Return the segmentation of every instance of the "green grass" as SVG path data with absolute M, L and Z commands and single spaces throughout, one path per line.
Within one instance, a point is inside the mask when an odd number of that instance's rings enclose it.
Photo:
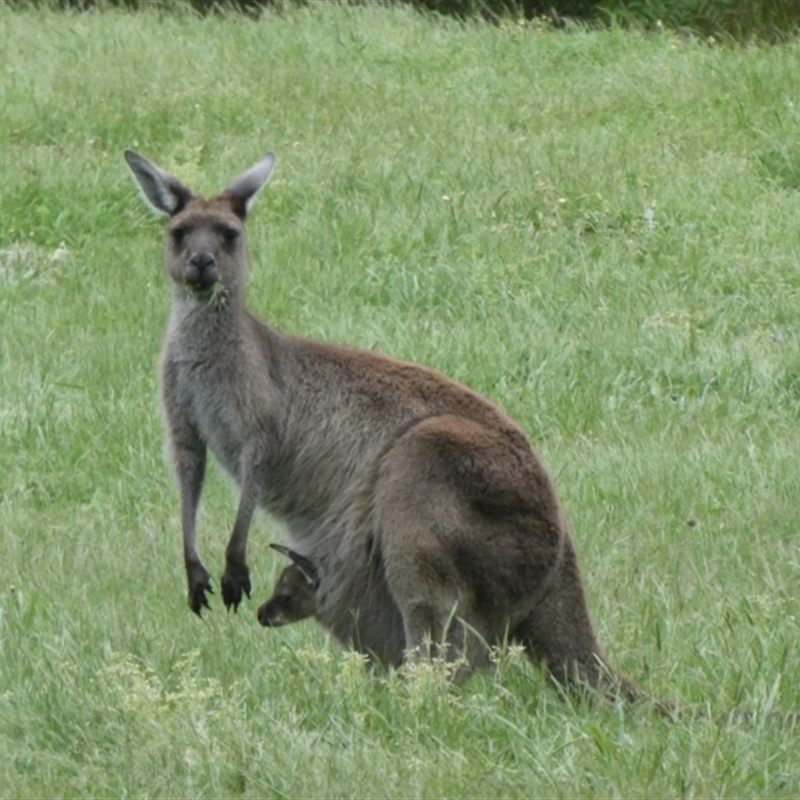
M 0 796 L 555 797 L 798 796 L 798 733 L 766 715 L 800 709 L 798 486 L 800 482 L 800 93 L 800 46 L 722 48 L 662 34 L 536 30 L 434 21 L 402 8 L 324 4 L 249 21 L 242 17 L 0 10 L 0 557 Z M 155 369 L 169 300 L 160 262 L 162 224 L 144 209 L 121 157 L 132 146 L 203 193 L 213 193 L 270 148 L 279 156 L 276 177 L 252 210 L 250 306 L 281 330 L 371 348 L 433 366 L 492 398 L 530 432 L 553 475 L 575 531 L 591 608 L 612 660 L 658 695 L 711 713 L 711 718 L 666 723 L 643 712 L 563 703 L 539 671 L 512 652 L 498 671 L 453 689 L 435 668 L 372 676 L 310 622 L 271 632 L 259 628 L 254 612 L 284 564 L 266 545 L 283 537 L 273 522 L 260 517 L 252 533 L 251 565 L 256 595 L 235 615 L 225 615 L 219 596 L 202 624 L 186 608 L 176 493 L 163 457 Z M 218 576 L 236 499 L 212 467 L 199 526 L 205 560 Z M 765 711 L 752 726 L 725 719 L 733 709 Z

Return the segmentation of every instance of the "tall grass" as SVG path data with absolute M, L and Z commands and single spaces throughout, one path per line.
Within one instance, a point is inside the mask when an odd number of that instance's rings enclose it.
M 260 19 L 112 11 L 79 15 L 0 8 L 0 559 L 0 796 L 124 796 L 796 796 L 800 786 L 797 732 L 768 714 L 800 709 L 798 486 L 800 482 L 800 347 L 798 46 L 718 48 L 670 36 L 434 22 L 403 8 L 320 4 Z M 257 203 L 250 222 L 252 308 L 284 331 L 367 347 L 433 366 L 492 398 L 524 426 L 548 463 L 573 525 L 596 624 L 614 662 L 657 694 L 711 715 L 669 723 L 621 708 L 571 706 L 514 650 L 501 658 L 499 670 L 454 689 L 436 667 L 372 675 L 310 622 L 266 633 L 253 613 L 283 565 L 266 545 L 282 532 L 266 518 L 254 526 L 251 563 L 257 597 L 237 615 L 225 615 L 219 600 L 201 624 L 186 607 L 176 494 L 163 459 L 155 369 L 169 299 L 160 264 L 161 223 L 143 209 L 120 154 L 131 145 L 202 192 L 213 193 L 270 147 L 278 154 L 278 175 Z M 220 566 L 236 500 L 212 466 L 201 515 L 201 542 L 207 564 Z M 751 726 L 726 717 L 736 708 L 760 712 Z

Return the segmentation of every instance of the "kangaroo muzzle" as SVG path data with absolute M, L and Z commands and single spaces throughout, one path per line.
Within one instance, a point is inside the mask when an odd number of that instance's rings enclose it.
M 200 252 L 192 255 L 189 260 L 189 266 L 187 270 L 185 278 L 189 283 L 198 288 L 206 288 L 219 281 L 220 277 L 217 267 L 217 261 L 213 254 L 209 252 Z

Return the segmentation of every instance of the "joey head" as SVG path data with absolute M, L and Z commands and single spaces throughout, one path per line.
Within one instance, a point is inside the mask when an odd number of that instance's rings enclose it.
M 315 566 L 311 561 L 293 550 L 276 544 L 270 544 L 271 547 L 291 559 L 293 563 L 283 570 L 269 599 L 258 608 L 257 615 L 259 622 L 265 627 L 278 627 L 305 619 L 314 615 L 316 611 L 316 593 L 319 583 Z

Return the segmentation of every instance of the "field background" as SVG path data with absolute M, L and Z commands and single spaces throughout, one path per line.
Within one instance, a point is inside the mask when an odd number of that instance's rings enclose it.
M 438 20 L 401 8 L 321 4 L 261 18 L 111 11 L 81 15 L 0 8 L 0 752 L 0 796 L 534 797 L 797 796 L 800 791 L 800 732 L 769 714 L 800 709 L 798 488 L 800 484 L 800 44 L 723 46 L 666 32 L 556 31 L 541 23 L 494 26 Z M 653 691 L 711 716 L 669 723 L 625 708 L 575 706 L 561 701 L 542 674 L 512 650 L 497 671 L 453 689 L 435 667 L 373 676 L 310 622 L 275 631 L 261 630 L 254 613 L 284 563 L 267 545 L 283 533 L 263 516 L 253 526 L 250 562 L 255 594 L 235 615 L 225 613 L 218 595 L 202 623 L 186 607 L 176 493 L 163 456 L 155 370 L 169 301 L 160 261 L 162 223 L 144 209 L 121 154 L 132 146 L 204 194 L 216 192 L 269 148 L 278 155 L 277 174 L 250 215 L 251 308 L 283 331 L 375 349 L 437 368 L 493 399 L 525 428 L 548 464 L 574 528 L 592 612 L 613 662 Z M 236 500 L 224 478 L 211 467 L 199 531 L 206 563 L 218 577 Z M 753 725 L 726 718 L 733 709 L 758 711 Z

